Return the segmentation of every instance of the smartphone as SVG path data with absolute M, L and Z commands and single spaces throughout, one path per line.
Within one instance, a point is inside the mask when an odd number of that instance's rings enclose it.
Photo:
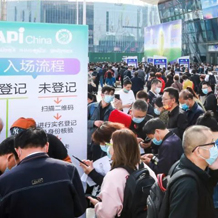
M 72 156 L 72 157 L 79 161 L 81 163 L 88 167 L 88 165 L 86 164 L 81 160 L 73 155 Z
M 119 100 L 120 100 L 120 95 L 119 94 L 115 94 L 115 98 Z

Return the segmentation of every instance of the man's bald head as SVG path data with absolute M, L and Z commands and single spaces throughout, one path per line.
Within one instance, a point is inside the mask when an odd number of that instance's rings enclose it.
M 183 147 L 184 152 L 186 155 L 190 155 L 192 153 L 193 149 L 199 145 L 205 144 L 207 141 L 208 137 L 212 137 L 212 133 L 210 129 L 208 127 L 199 125 L 196 125 L 189 128 L 184 132 L 182 145 Z
M 0 134 L 3 128 L 3 122 L 1 118 L 0 119 Z

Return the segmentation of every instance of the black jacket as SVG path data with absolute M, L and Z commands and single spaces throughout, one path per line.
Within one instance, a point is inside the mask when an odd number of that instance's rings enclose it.
M 186 115 L 182 109 L 181 110 L 179 106 L 177 106 L 170 112 L 169 113 L 169 119 L 167 128 L 174 132 L 176 134 L 177 134 L 181 139 L 185 130 L 188 126 L 188 121 Z
M 216 112 L 217 104 L 217 100 L 213 92 L 209 92 L 206 97 L 206 99 L 204 103 L 204 108 L 205 106 L 206 111 L 211 110 L 215 113 Z
M 200 188 L 194 178 L 190 177 L 184 177 L 178 180 L 172 185 L 170 193 L 170 212 L 168 217 L 171 218 L 215 218 L 214 209 L 213 199 L 212 197 L 213 193 L 213 189 L 218 181 L 218 170 L 214 171 L 209 171 L 209 174 L 198 167 L 193 163 L 184 155 L 182 155 L 178 169 L 175 170 L 175 172 L 181 169 L 188 169 L 193 171 L 199 178 L 199 182 Z
M 132 90 L 134 93 L 135 94 L 139 91 L 144 89 L 144 83 L 140 78 L 136 77 L 135 77 L 131 79 L 132 85 Z
M 150 90 L 148 93 L 149 102 L 154 108 L 154 100 L 158 97 Z
M 48 157 L 48 155 L 44 153 L 38 153 L 27 157 L 20 162 L 17 167 L 14 168 L 10 171 L 3 174 L 0 178 L 0 217 L 3 218 L 50 218 L 72 218 L 81 216 L 86 211 L 86 202 L 82 185 L 77 169 L 71 164 Z
M 195 75 L 192 75 L 190 79 L 194 84 L 194 88 L 195 92 L 198 92 L 198 88 L 200 83 L 200 79 L 199 75 L 193 74 Z
M 173 164 L 180 159 L 181 155 L 183 154 L 182 143 L 181 139 L 175 134 L 173 132 L 169 132 L 164 138 L 163 141 L 159 147 L 158 152 L 158 157 L 159 161 L 156 166 L 153 162 L 151 162 L 149 163 L 149 167 L 157 174 L 163 173 L 166 175 Z
M 190 126 L 195 125 L 198 118 L 198 117 L 204 113 L 203 109 L 195 102 L 195 103 L 191 109 L 186 111 L 185 114 L 187 115 L 188 121 L 188 126 Z

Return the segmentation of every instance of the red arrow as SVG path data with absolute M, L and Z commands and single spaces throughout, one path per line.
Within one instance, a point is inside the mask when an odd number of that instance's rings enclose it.
M 56 136 L 61 142 L 62 138 L 60 138 L 57 136 Z
M 55 115 L 54 118 L 57 120 L 59 120 L 62 116 L 57 113 L 56 117 Z
M 58 99 L 60 98 L 57 97 L 57 100 L 54 100 L 55 103 L 58 104 L 63 101 Z

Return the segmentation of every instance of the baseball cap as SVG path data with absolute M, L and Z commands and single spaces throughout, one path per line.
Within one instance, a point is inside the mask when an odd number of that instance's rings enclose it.
M 31 127 L 36 127 L 36 123 L 35 120 L 31 118 L 26 118 L 22 117 L 20 118 L 13 123 L 10 129 L 11 135 L 16 135 L 23 131 L 23 130 L 27 129 Z

